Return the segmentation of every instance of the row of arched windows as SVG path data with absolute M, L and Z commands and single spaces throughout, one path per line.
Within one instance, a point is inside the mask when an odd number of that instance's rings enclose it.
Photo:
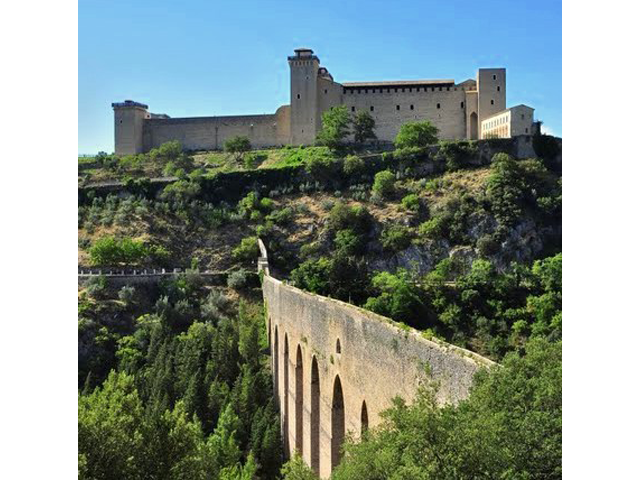
M 320 471 L 320 422 L 321 418 L 320 403 L 320 379 L 317 357 L 312 355 L 310 374 L 310 398 L 305 398 L 304 379 L 310 373 L 305 372 L 301 346 L 299 344 L 296 349 L 293 377 L 294 410 L 293 415 L 294 449 L 304 456 L 304 443 L 303 439 L 305 434 L 310 435 L 310 453 L 311 467 L 318 475 Z M 341 458 L 341 449 L 345 436 L 345 408 L 343 391 L 340 375 L 334 377 L 331 405 L 331 469 L 338 465 Z M 283 351 L 283 396 L 277 395 L 283 402 L 281 409 L 283 416 L 284 447 L 286 452 L 290 457 L 291 451 L 289 443 L 289 391 L 291 387 L 289 379 L 289 343 L 288 336 L 285 332 Z M 275 391 L 280 393 L 279 377 L 280 371 L 280 351 L 278 325 L 273 328 L 273 336 L 272 353 Z M 366 402 L 363 401 L 360 414 L 361 428 L 361 436 L 368 428 L 368 414 Z M 309 432 L 305 432 L 303 415 L 305 402 L 309 402 L 310 412 Z M 339 338 L 336 342 L 336 354 L 341 352 Z M 269 319 L 269 340 L 271 344 L 271 319 Z

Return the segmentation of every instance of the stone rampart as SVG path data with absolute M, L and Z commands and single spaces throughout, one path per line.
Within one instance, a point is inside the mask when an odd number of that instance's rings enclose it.
M 225 141 L 234 136 L 248 136 L 253 148 L 261 148 L 285 145 L 289 140 L 289 106 L 283 106 L 275 114 L 215 117 L 170 118 L 154 118 L 146 119 L 144 123 L 143 143 L 145 152 L 157 147 L 168 141 L 179 140 L 186 150 L 215 150 L 224 148 Z
M 419 332 L 368 311 L 340 301 L 308 293 L 271 277 L 263 268 L 268 267 L 266 251 L 262 244 L 260 263 L 263 273 L 262 289 L 267 313 L 267 326 L 272 356 L 274 387 L 280 408 L 285 451 L 288 456 L 295 450 L 301 453 L 304 461 L 325 479 L 340 460 L 340 446 L 346 434 L 352 433 L 357 439 L 366 429 L 379 425 L 381 412 L 390 407 L 395 396 L 412 401 L 421 383 L 431 379 L 439 383 L 438 401 L 455 403 L 467 396 L 475 374 L 479 369 L 492 366 L 493 362 L 474 353 L 452 345 L 427 339 Z

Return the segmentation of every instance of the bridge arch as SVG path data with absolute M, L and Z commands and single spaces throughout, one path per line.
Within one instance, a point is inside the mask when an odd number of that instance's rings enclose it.
M 363 400 L 361 410 L 361 414 L 360 418 L 361 424 L 361 433 L 360 431 L 361 438 L 364 436 L 367 431 L 369 426 L 368 413 L 366 402 L 366 401 Z
M 288 459 L 290 455 L 289 442 L 289 357 L 288 336 L 285 332 L 284 341 L 284 354 L 283 365 L 284 369 L 283 384 L 284 393 L 283 398 L 284 410 L 283 414 L 284 448 L 285 455 Z
M 304 395 L 303 390 L 303 382 L 304 378 L 303 371 L 303 361 L 301 348 L 298 344 L 296 356 L 295 379 L 295 448 L 302 457 L 303 453 L 303 399 Z
M 318 476 L 320 473 L 320 381 L 317 357 L 313 354 L 311 365 L 311 381 L 310 404 L 310 455 L 311 467 Z
M 274 390 L 276 398 L 276 402 L 279 407 L 280 392 L 279 389 L 279 359 L 280 353 L 279 348 L 278 333 L 278 329 L 277 324 L 274 328 L 274 343 L 272 351 L 273 363 L 274 375 L 273 373 L 274 381 Z
M 342 451 L 341 450 L 345 435 L 345 419 L 344 396 L 341 381 L 339 375 L 336 375 L 334 382 L 331 415 L 331 471 L 340 463 Z

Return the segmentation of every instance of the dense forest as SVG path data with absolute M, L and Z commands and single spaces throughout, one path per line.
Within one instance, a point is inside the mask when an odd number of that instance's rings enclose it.
M 106 277 L 95 277 L 79 286 L 79 477 L 89 479 L 143 478 L 306 479 L 316 478 L 297 456 L 283 466 L 278 412 L 274 405 L 262 300 L 254 273 L 258 236 L 266 242 L 274 274 L 303 289 L 347 301 L 422 331 L 424 337 L 441 339 L 489 357 L 502 365 L 478 376 L 469 398 L 456 406 L 436 407 L 437 384 L 424 385 L 412 405 L 396 398 L 382 425 L 369 431 L 362 442 L 347 441 L 343 461 L 333 475 L 335 479 L 561 478 L 561 344 L 562 330 L 561 177 L 556 140 L 543 136 L 533 140 L 538 158 L 515 160 L 508 152 L 508 142 L 435 142 L 432 129 L 421 127 L 405 133 L 392 152 L 343 145 L 330 133 L 322 146 L 246 152 L 247 148 L 191 155 L 173 141 L 147 154 L 123 157 L 103 154 L 95 160 L 98 166 L 81 175 L 78 253 L 79 267 L 182 267 L 186 272 L 153 285 L 116 285 Z M 122 191 L 105 195 L 90 186 L 91 179 L 120 179 Z M 234 182 L 247 180 L 249 192 L 208 191 L 229 176 Z M 227 286 L 207 285 L 199 270 L 226 271 Z M 160 174 L 176 176 L 158 191 L 150 189 L 144 178 Z
M 80 348 L 79 445 L 80 478 L 112 479 L 121 478 L 214 478 L 235 479 L 274 478 L 279 473 L 282 454 L 278 412 L 274 408 L 260 295 L 236 281 L 236 289 L 204 287 L 198 274 L 191 272 L 152 288 L 126 286 L 113 290 L 98 280 L 90 283 L 80 294 L 79 344 Z

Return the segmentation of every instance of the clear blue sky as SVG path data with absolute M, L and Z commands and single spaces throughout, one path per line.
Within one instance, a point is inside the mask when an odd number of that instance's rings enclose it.
M 148 104 L 152 112 L 165 113 L 173 117 L 271 113 L 280 105 L 289 103 L 289 69 L 286 58 L 299 46 L 312 48 L 337 81 L 391 80 L 433 78 L 452 78 L 457 81 L 473 78 L 478 67 L 507 67 L 507 105 L 528 104 L 536 109 L 536 115 L 554 135 L 561 135 L 561 91 L 562 45 L 560 0 L 486 0 L 481 2 L 456 0 L 335 1 L 307 2 L 283 0 L 226 1 L 204 0 L 79 0 L 79 153 L 113 152 L 113 114 L 110 102 L 131 99 Z

